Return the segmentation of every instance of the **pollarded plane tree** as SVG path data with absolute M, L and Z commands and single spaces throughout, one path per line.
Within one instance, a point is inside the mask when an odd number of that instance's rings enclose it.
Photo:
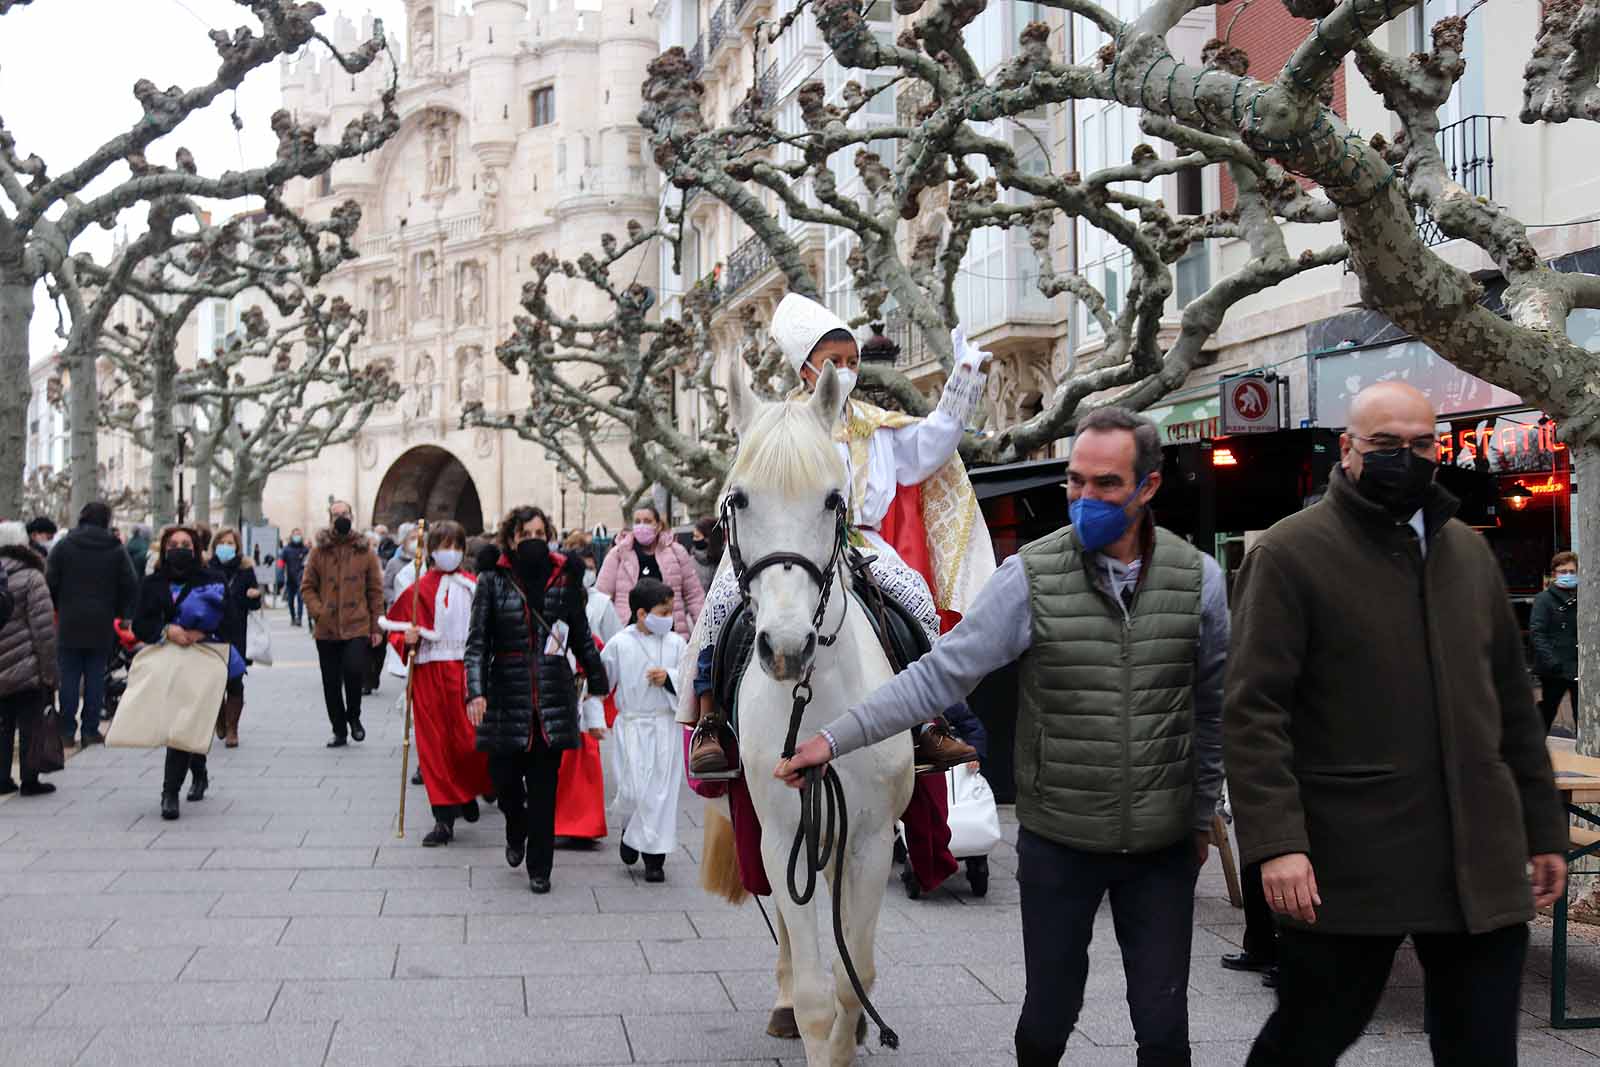
M 74 269 L 76 248 L 90 227 L 115 228 L 127 212 L 176 196 L 229 202 L 272 195 L 291 179 L 315 177 L 336 163 L 377 149 L 399 129 L 392 86 L 383 96 L 382 111 L 351 121 L 336 143 L 318 143 L 316 129 L 279 110 L 271 119 L 277 142 L 275 158 L 261 166 L 207 176 L 187 148 L 176 149 L 172 166 L 157 165 L 148 158 L 157 142 L 179 130 L 185 121 L 238 87 L 250 74 L 319 41 L 352 76 L 370 68 L 387 49 L 380 22 L 369 39 L 351 52 L 339 49 L 316 27 L 323 6 L 298 0 L 234 0 L 254 24 L 208 35 L 221 61 L 213 78 L 200 86 L 162 88 L 143 78 L 132 89 L 141 113 L 137 120 L 66 170 L 53 173 L 46 161 L 20 147 L 0 115 L 0 511 L 14 511 L 21 501 L 26 415 L 29 399 L 30 327 L 35 311 L 35 287 L 42 280 L 71 315 L 86 301 Z M 81 358 L 82 348 L 68 369 L 73 507 L 93 496 L 97 487 L 98 387 L 93 363 Z M 0 17 L 11 16 L 1 33 L 26 33 L 27 5 L 19 0 L 0 0 Z
M 266 479 L 275 471 L 313 458 L 325 448 L 351 440 L 378 406 L 397 399 L 398 387 L 379 364 L 360 366 L 351 358 L 364 333 L 367 316 L 340 297 L 330 298 L 316 287 L 335 266 L 356 256 L 350 241 L 360 223 L 360 208 L 348 202 L 320 223 L 308 223 L 271 198 L 264 209 L 214 227 L 204 223 L 125 278 L 120 293 L 136 306 L 132 323 L 116 322 L 99 333 L 97 354 L 114 368 L 110 403 L 103 405 L 103 422 L 131 435 L 152 457 L 152 497 L 158 522 L 172 515 L 172 489 L 177 433 L 172 414 L 180 404 L 190 407 L 196 476 L 195 514 L 209 515 L 213 475 L 221 480 L 228 522 L 259 520 Z M 241 311 L 236 328 L 186 368 L 178 360 L 178 337 L 202 308 L 218 300 Z
M 497 346 L 496 356 L 509 372 L 526 374 L 531 392 L 530 406 L 520 412 L 490 412 L 479 401 L 466 405 L 461 423 L 509 431 L 540 445 L 559 470 L 590 495 L 614 498 L 626 513 L 657 484 L 698 513 L 711 510 L 731 456 L 733 437 L 720 387 L 714 383 L 708 345 L 710 294 L 700 289 L 688 295 L 682 317 L 652 317 L 657 294 L 636 281 L 639 261 L 658 240 L 675 240 L 667 231 L 630 224 L 626 240 L 603 234 L 599 254 L 585 253 L 573 261 L 542 253 L 532 259 L 534 278 L 524 284 L 520 302 L 526 313 L 515 318 L 512 335 Z M 697 434 L 682 429 L 677 415 L 679 402 L 697 403 L 703 420 Z M 578 301 L 602 309 L 591 319 L 560 312 Z
M 1232 306 L 1301 273 L 1345 259 L 1344 244 L 1291 255 L 1282 224 L 1332 221 L 1337 209 L 1236 139 L 1148 115 L 1145 132 L 1176 147 L 1165 156 L 1143 144 L 1127 160 L 1088 174 L 1051 172 L 1046 151 L 1020 153 L 1007 127 L 1057 99 L 1030 88 L 1050 56 L 1048 27 L 1034 22 L 1022 33 L 1020 54 L 985 78 L 967 48 L 962 31 L 983 9 L 983 3 L 939 4 L 891 43 L 873 33 L 855 0 L 814 0 L 764 31 L 769 44 L 801 17 L 814 17 L 834 57 L 851 79 L 832 103 L 821 80 L 800 85 L 796 99 L 803 129 L 784 130 L 759 81 L 725 126 L 707 125 L 695 68 L 680 49 L 671 49 L 651 64 L 641 121 L 651 132 L 656 162 L 675 187 L 710 193 L 728 206 L 770 252 L 791 290 L 817 297 L 818 286 L 785 219 L 851 233 L 855 247 L 849 261 L 862 324 L 876 319 L 891 301 L 947 370 L 952 361 L 950 330 L 958 324 L 957 284 L 974 235 L 985 228 L 1021 229 L 1038 262 L 1038 290 L 1047 297 L 1071 294 L 1105 339 L 1096 355 L 1071 367 L 1034 417 L 988 436 L 968 454 L 1000 462 L 1020 458 L 1068 434 L 1081 411 L 1110 399 L 1138 408 L 1155 402 L 1215 356 L 1205 348 Z M 1080 219 L 1125 249 L 1131 263 L 1125 292 L 1115 299 L 1055 261 L 1053 232 Z M 1246 263 L 1185 303 L 1176 330 L 1169 328 L 1174 266 L 1195 243 L 1217 238 L 1240 238 L 1251 251 Z M 1228 168 L 1239 192 L 1234 210 L 1193 215 L 1178 214 L 1146 184 L 1215 164 Z M 928 405 L 903 375 L 870 366 L 862 378 L 914 413 Z M 897 96 L 894 123 L 870 120 L 873 98 L 892 90 Z M 1212 63 L 1238 65 L 1241 56 L 1219 44 L 1207 52 Z M 1057 79 L 1077 88 L 1091 72 L 1066 67 Z

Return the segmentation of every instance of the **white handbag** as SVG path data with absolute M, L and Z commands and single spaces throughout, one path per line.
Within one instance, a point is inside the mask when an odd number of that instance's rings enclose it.
M 270 629 L 265 619 L 260 612 L 256 611 L 247 615 L 246 630 L 245 658 L 254 665 L 269 666 L 273 664 L 273 656 Z
M 989 785 L 980 772 L 964 763 L 946 772 L 948 797 L 948 823 L 951 835 L 949 848 L 952 855 L 958 858 L 985 856 L 1000 842 L 1002 835 L 995 797 Z

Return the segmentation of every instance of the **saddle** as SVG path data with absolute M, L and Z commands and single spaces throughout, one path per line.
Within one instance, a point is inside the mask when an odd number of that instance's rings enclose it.
M 864 609 L 895 673 L 899 673 L 931 649 L 926 632 L 916 618 L 904 607 L 886 595 L 871 576 L 869 566 L 873 559 L 853 550 L 847 558 L 851 595 Z M 748 604 L 744 604 L 724 624 L 715 647 L 712 672 L 713 696 L 717 707 L 723 710 L 727 726 L 737 732 L 737 693 L 752 656 L 755 639 L 754 617 Z

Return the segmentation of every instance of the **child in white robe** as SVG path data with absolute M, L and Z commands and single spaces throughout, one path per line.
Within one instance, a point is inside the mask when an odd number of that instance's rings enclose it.
M 675 720 L 676 698 L 672 691 L 671 674 L 686 650 L 686 641 L 673 631 L 673 589 L 657 579 L 641 579 L 630 593 L 631 622 L 608 641 L 602 653 L 608 679 L 612 680 L 618 713 L 613 730 L 618 779 L 613 811 L 624 824 L 620 852 L 624 864 L 632 866 L 643 856 L 646 883 L 663 883 L 665 855 L 675 850 L 679 792 L 684 775 L 681 731 Z

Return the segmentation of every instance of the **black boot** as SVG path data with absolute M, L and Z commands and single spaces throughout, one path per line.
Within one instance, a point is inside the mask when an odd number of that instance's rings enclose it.
M 192 784 L 187 796 L 188 802 L 197 802 L 203 800 L 209 784 L 208 774 L 205 768 L 195 768 L 192 772 Z
M 620 857 L 624 865 L 631 867 L 639 861 L 640 853 L 628 845 L 624 841 L 620 843 L 619 850 Z
M 177 792 L 163 792 L 161 799 L 161 819 L 168 821 L 173 821 L 179 819 L 179 802 Z
M 965 862 L 967 877 L 974 897 L 982 897 L 986 896 L 989 884 L 989 861 L 987 856 L 968 858 Z
M 659 884 L 665 882 L 664 865 L 665 855 L 659 854 L 644 854 L 645 875 L 644 879 L 647 884 Z
M 446 822 L 439 821 L 435 826 L 424 838 L 421 844 L 425 847 L 436 847 L 449 844 L 453 837 L 453 830 Z

